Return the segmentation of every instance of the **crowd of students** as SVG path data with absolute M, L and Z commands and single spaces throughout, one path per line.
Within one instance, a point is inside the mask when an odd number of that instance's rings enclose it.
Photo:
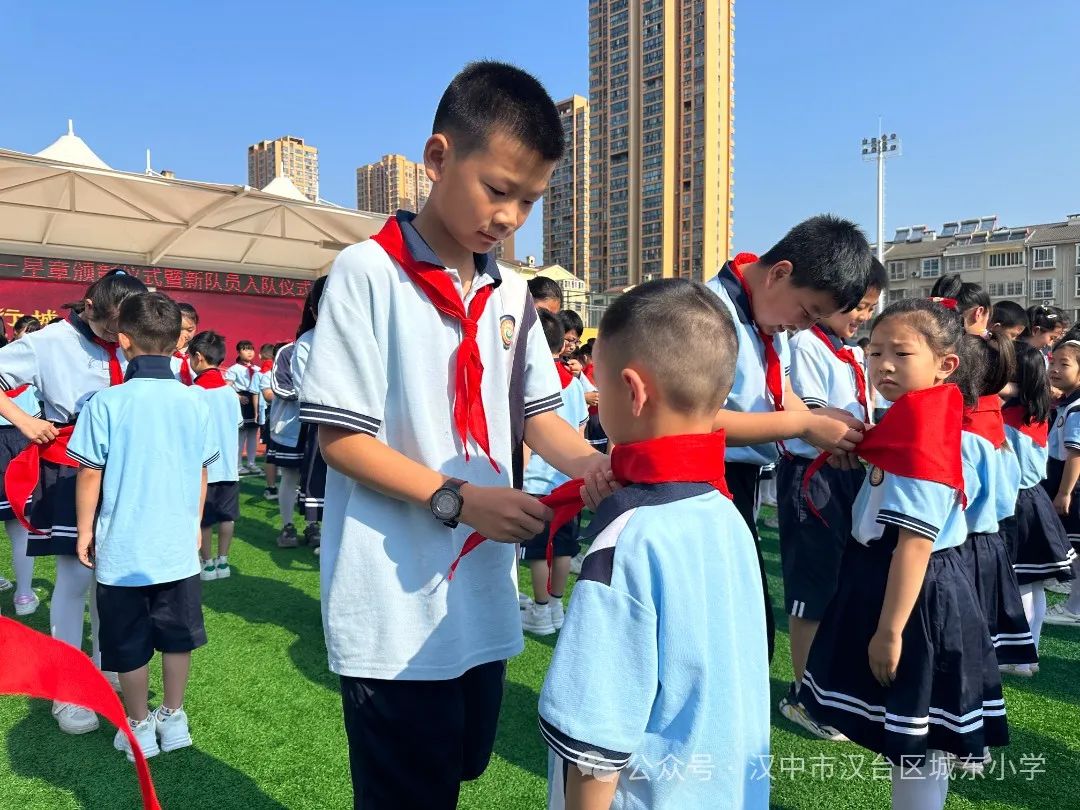
M 855 224 L 826 214 L 799 223 L 763 255 L 738 254 L 705 284 L 677 278 L 646 282 L 621 295 L 604 314 L 595 342 L 581 346 L 581 318 L 562 308 L 557 284 L 502 274 L 489 251 L 523 224 L 563 154 L 564 134 L 556 107 L 537 80 L 513 66 L 480 61 L 455 76 L 440 102 L 423 156 L 433 190 L 421 213 L 398 212 L 369 240 L 345 249 L 312 290 L 294 343 L 263 347 L 261 366 L 249 341 L 226 372 L 224 339 L 197 328 L 197 315 L 118 270 L 92 284 L 77 310 L 58 326 L 22 332 L 0 355 L 7 520 L 15 551 L 16 613 L 36 609 L 28 572 L 33 556 L 55 554 L 58 568 L 51 606 L 53 635 L 79 647 L 88 592 L 95 663 L 117 676 L 134 735 L 146 756 L 192 744 L 182 700 L 192 651 L 206 641 L 198 599 L 201 582 L 227 577 L 239 476 L 254 473 L 259 424 L 268 449 L 266 497 L 279 499 L 282 548 L 300 543 L 292 518 L 299 491 L 308 517 L 304 539 L 321 553 L 321 606 L 330 669 L 339 676 L 356 808 L 454 808 L 462 782 L 481 776 L 492 755 L 508 659 L 523 650 L 523 632 L 559 636 L 538 704 L 539 733 L 549 748 L 550 808 L 768 807 L 770 781 L 753 775 L 769 757 L 769 669 L 776 628 L 757 527 L 759 480 L 775 467 L 784 594 L 795 679 L 779 707 L 782 715 L 825 740 L 848 741 L 889 759 L 895 808 L 942 808 L 953 769 L 979 770 L 991 748 L 1009 742 L 1001 674 L 1035 677 L 1042 623 L 1080 624 L 1080 592 L 1047 611 L 1045 588 L 1074 579 L 1080 528 L 1080 341 L 1060 311 L 992 303 L 978 286 L 943 277 L 929 300 L 898 300 L 873 317 L 888 278 Z M 63 731 L 96 729 L 93 712 L 64 703 L 53 709 Z M 147 662 L 163 653 L 164 700 L 155 712 L 147 706 Z M 676 780 L 659 770 L 672 758 L 712 766 Z M 531 570 L 533 598 L 518 593 L 518 558 Z M 576 517 L 586 505 L 594 514 L 580 538 Z M 864 351 L 851 341 L 874 318 Z M 563 603 L 572 569 L 580 572 L 569 605 Z

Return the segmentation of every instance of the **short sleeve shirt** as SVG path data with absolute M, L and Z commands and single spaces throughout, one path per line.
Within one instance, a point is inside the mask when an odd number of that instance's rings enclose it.
M 1026 489 L 1038 485 L 1046 476 L 1048 453 L 1048 448 L 1038 444 L 1032 439 L 1011 426 L 1006 426 L 1006 432 L 1011 448 L 1017 459 L 1020 471 L 1019 488 Z
M 790 339 L 791 366 L 790 375 L 792 389 L 808 407 L 833 407 L 845 410 L 863 422 L 869 417 L 859 400 L 855 372 L 851 365 L 839 359 L 824 341 L 809 329 L 798 333 Z M 806 458 L 815 458 L 821 451 L 800 439 L 784 441 L 786 449 L 792 454 Z M 838 349 L 844 347 L 843 342 L 836 336 L 821 327 L 830 344 Z M 858 363 L 862 360 L 862 351 L 857 347 L 849 347 Z
M 1080 451 L 1080 391 L 1072 395 L 1059 405 L 1055 420 L 1049 431 L 1048 444 L 1049 456 L 1060 461 L 1066 460 L 1068 450 Z
M 238 428 L 242 426 L 243 420 L 238 397 L 231 387 L 225 386 L 209 389 L 193 386 L 200 394 L 209 411 L 208 428 L 212 443 L 219 451 L 219 456 L 208 468 L 208 483 L 218 483 L 239 481 L 238 471 L 239 439 Z
M 905 529 L 931 540 L 935 551 L 963 544 L 969 531 L 958 493 L 947 485 L 888 473 L 877 467 L 871 467 L 857 495 L 853 509 L 853 538 L 866 546 L 880 539 L 888 526 Z
M 538 453 L 532 452 L 524 472 L 523 487 L 525 492 L 539 496 L 547 495 L 570 478 L 550 465 Z M 562 392 L 562 404 L 555 412 L 576 430 L 588 423 L 588 412 L 584 399 L 584 393 L 581 382 L 575 377 Z

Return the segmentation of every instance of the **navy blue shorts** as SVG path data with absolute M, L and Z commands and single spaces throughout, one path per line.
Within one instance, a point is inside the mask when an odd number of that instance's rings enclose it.
M 559 529 L 554 535 L 553 549 L 554 557 L 572 557 L 578 555 L 580 548 L 577 520 L 571 520 Z M 521 557 L 522 561 L 537 560 L 546 560 L 546 553 L 549 528 L 546 524 L 544 530 L 521 546 Z
M 218 482 L 208 484 L 206 498 L 201 523 L 201 528 L 208 528 L 224 522 L 235 521 L 239 515 L 239 482 L 234 480 L 229 482 Z
M 155 650 L 166 653 L 189 652 L 205 644 L 207 640 L 201 607 L 201 577 L 197 574 L 188 578 L 167 583 L 141 586 L 117 586 L 98 584 L 95 589 L 100 621 L 101 666 L 104 671 L 130 672 L 148 664 Z

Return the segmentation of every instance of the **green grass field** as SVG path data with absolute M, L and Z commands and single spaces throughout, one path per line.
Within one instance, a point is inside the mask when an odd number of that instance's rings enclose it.
M 170 810 L 197 808 L 347 808 L 352 804 L 336 679 L 327 671 L 319 611 L 318 560 L 309 549 L 279 550 L 274 546 L 276 505 L 261 499 L 261 484 L 249 479 L 244 484 L 231 579 L 204 585 L 204 608 L 210 643 L 197 652 L 186 707 L 191 717 L 195 748 L 154 757 L 151 766 L 162 805 Z M 1031 681 L 1007 680 L 1006 697 L 1013 742 L 986 777 L 954 781 L 947 807 L 1060 809 L 1080 807 L 1074 770 L 1080 762 L 1080 630 L 1047 626 L 1043 633 L 1041 674 Z M 139 806 L 134 768 L 112 748 L 113 729 L 105 726 L 93 734 L 73 738 L 58 732 L 46 702 L 0 696 L 0 808 L 99 808 L 111 810 Z M 485 777 L 464 787 L 460 807 L 488 810 L 544 807 L 546 754 L 536 729 L 536 702 L 556 638 L 529 638 L 524 653 L 511 662 L 495 755 Z M 861 748 L 811 739 L 774 712 L 772 742 L 772 806 L 792 810 L 887 807 L 890 783 Z M 38 563 L 35 584 L 44 603 L 28 624 L 48 632 L 48 604 L 53 574 L 49 560 Z M 791 676 L 786 635 L 780 634 L 772 670 L 773 704 L 779 701 Z M 775 603 L 781 595 L 776 534 L 764 531 Z M 10 574 L 9 544 L 0 542 L 0 573 Z M 152 680 L 152 702 L 160 698 L 160 679 Z M 4 614 L 12 615 L 9 592 L 2 597 Z M 719 795 L 715 807 L 726 807 Z

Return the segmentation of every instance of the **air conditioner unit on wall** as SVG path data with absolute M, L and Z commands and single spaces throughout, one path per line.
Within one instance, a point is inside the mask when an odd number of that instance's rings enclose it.
M 921 278 L 922 276 L 922 271 L 920 270 L 916 270 L 912 272 L 911 277 L 917 279 Z

